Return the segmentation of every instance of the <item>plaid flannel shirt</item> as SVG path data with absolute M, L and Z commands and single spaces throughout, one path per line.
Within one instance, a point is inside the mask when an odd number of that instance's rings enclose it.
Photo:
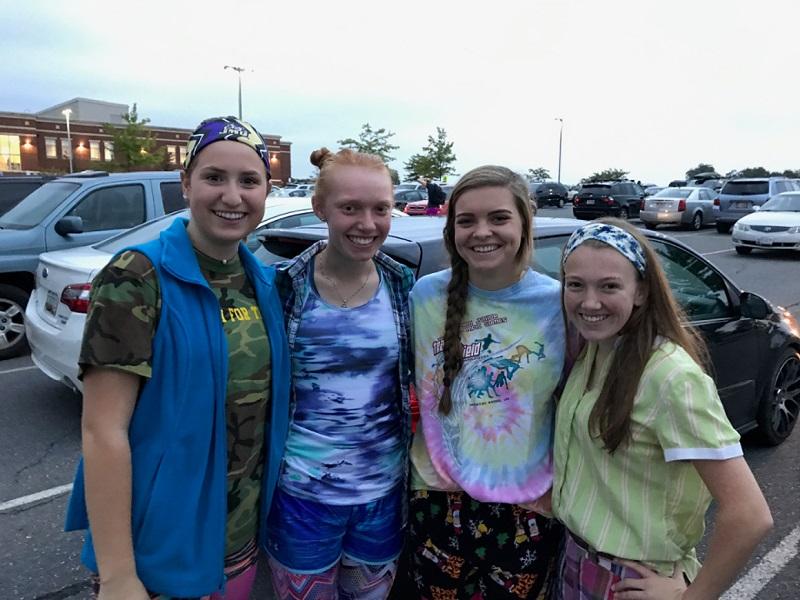
M 411 441 L 411 419 L 409 401 L 409 387 L 412 380 L 413 352 L 413 344 L 408 297 L 415 280 L 413 271 L 379 251 L 373 259 L 383 279 L 389 286 L 392 309 L 399 343 L 398 377 L 400 384 L 401 395 L 399 399 L 402 420 L 401 437 L 407 456 Z M 311 262 L 327 245 L 327 240 L 320 240 L 292 260 L 280 262 L 274 265 L 277 271 L 275 283 L 282 302 L 290 355 L 295 351 L 295 343 L 304 305 L 308 294 L 308 272 Z M 408 489 L 409 460 L 405 460 L 404 488 Z M 296 402 L 292 388 L 290 403 L 290 420 L 294 412 Z M 404 523 L 407 511 L 404 504 Z

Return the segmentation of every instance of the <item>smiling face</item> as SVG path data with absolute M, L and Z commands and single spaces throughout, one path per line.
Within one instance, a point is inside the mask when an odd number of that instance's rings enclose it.
M 507 187 L 499 186 L 471 188 L 459 196 L 455 204 L 454 229 L 453 237 L 455 248 L 460 257 L 467 263 L 470 282 L 482 289 L 492 290 L 501 289 L 518 281 L 525 263 L 517 258 L 522 240 L 522 220 L 512 193 Z
M 611 345 L 627 323 L 635 307 L 642 304 L 644 295 L 638 273 L 632 263 L 615 249 L 604 245 L 598 246 L 585 243 L 576 248 L 569 256 L 564 265 L 564 308 L 568 319 L 586 340 Z
M 231 141 L 220 141 L 209 145 L 200 152 L 192 162 L 189 174 L 182 175 L 182 186 L 189 205 L 191 216 L 187 230 L 194 246 L 206 255 L 222 260 L 231 258 L 236 252 L 238 242 L 254 230 L 263 217 L 266 198 L 270 185 L 267 179 L 265 166 L 253 149 L 242 143 Z
M 386 172 L 372 168 L 352 165 L 337 165 L 328 177 L 326 197 L 315 195 L 312 200 L 315 213 L 328 224 L 329 238 L 327 249 L 330 259 L 340 261 L 367 261 L 373 258 L 388 235 L 391 224 L 391 213 L 394 201 L 391 180 Z

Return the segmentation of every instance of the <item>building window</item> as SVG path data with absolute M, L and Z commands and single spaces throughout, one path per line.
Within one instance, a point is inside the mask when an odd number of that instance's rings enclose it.
M 17 171 L 21 170 L 21 158 L 19 136 L 9 135 L 0 135 L 0 170 L 11 171 Z
M 53 159 L 57 159 L 57 147 L 56 138 L 50 137 L 45 137 L 45 142 L 46 158 Z
M 112 161 L 114 156 L 113 149 L 113 142 L 109 141 L 104 141 L 104 158 L 106 162 Z
M 71 154 L 71 149 L 68 140 L 65 138 L 61 138 L 60 143 L 61 141 L 62 159 L 68 159 Z
M 174 145 L 168 145 L 167 144 L 166 149 L 168 155 L 169 163 L 172 164 L 176 164 L 176 146 Z
M 100 141 L 96 140 L 89 140 L 90 152 L 90 160 L 95 161 L 101 161 L 100 145 Z
M 186 158 L 187 152 L 187 146 L 180 146 L 178 147 L 179 155 L 179 161 L 181 165 L 184 164 Z

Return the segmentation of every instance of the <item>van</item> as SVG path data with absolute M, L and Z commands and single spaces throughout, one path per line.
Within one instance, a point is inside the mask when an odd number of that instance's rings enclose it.
M 753 212 L 773 196 L 780 193 L 799 189 L 793 180 L 782 177 L 771 177 L 767 178 L 743 178 L 731 179 L 724 184 L 714 202 L 719 209 L 716 219 L 716 228 L 719 233 L 729 233 L 734 223 L 742 217 Z

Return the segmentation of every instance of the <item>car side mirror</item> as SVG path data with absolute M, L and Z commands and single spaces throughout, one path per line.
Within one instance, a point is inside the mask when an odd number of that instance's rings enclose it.
M 740 309 L 742 316 L 749 318 L 760 319 L 766 318 L 769 313 L 769 307 L 766 301 L 758 295 L 748 292 L 742 292 L 740 296 Z
M 83 233 L 84 229 L 83 228 L 82 218 L 77 216 L 67 216 L 61 218 L 55 225 L 55 230 L 59 235 L 64 236 L 71 234 Z

